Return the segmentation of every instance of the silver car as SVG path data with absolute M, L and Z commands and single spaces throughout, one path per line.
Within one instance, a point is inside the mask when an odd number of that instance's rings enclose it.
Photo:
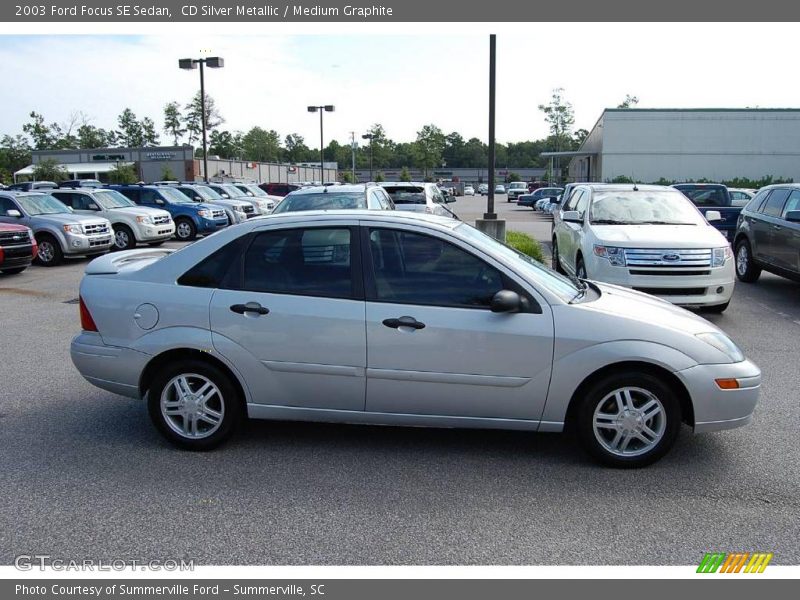
M 304 211 L 268 216 L 220 232 L 176 252 L 162 249 L 124 251 L 90 262 L 80 286 L 81 333 L 72 340 L 71 357 L 78 370 L 91 384 L 118 394 L 146 400 L 154 426 L 172 443 L 187 449 L 210 449 L 229 437 L 243 418 L 501 429 L 554 432 L 573 426 L 587 452 L 606 464 L 623 467 L 643 466 L 663 456 L 675 441 L 682 421 L 699 433 L 738 427 L 750 422 L 760 390 L 761 372 L 720 329 L 698 316 L 653 297 L 616 286 L 591 282 L 575 283 L 467 225 L 452 219 L 387 211 Z

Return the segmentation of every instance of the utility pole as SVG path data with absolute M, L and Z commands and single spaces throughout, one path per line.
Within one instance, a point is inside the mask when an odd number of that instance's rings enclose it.
M 352 182 L 356 184 L 355 165 L 355 150 L 356 146 L 355 137 L 355 131 L 351 131 L 351 145 L 352 167 Z

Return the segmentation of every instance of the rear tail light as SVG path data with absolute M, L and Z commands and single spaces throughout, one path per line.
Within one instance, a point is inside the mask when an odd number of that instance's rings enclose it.
M 85 331 L 98 332 L 97 327 L 91 315 L 82 298 L 83 297 L 79 297 L 79 306 L 80 312 L 81 328 Z
M 4 251 L 1 245 L 0 248 L 0 263 L 2 263 L 4 259 Z

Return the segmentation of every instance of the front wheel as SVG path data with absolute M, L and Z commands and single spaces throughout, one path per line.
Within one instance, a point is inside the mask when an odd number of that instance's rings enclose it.
M 36 260 L 40 265 L 48 267 L 53 266 L 57 266 L 63 262 L 63 253 L 59 243 L 52 235 L 43 234 L 37 239 L 38 247 L 38 252 Z
M 609 466 L 623 468 L 635 468 L 647 466 L 664 456 L 674 443 L 679 432 L 681 421 L 681 405 L 673 390 L 659 378 L 649 373 L 642 372 L 608 375 L 592 386 L 581 402 L 577 414 L 576 428 L 581 445 L 595 459 Z
M 175 225 L 176 225 L 175 236 L 180 241 L 190 241 L 196 239 L 197 231 L 195 225 L 190 219 L 177 219 Z
M 201 361 L 187 360 L 165 367 L 154 379 L 148 393 L 148 411 L 155 426 L 168 441 L 181 448 L 191 450 L 209 450 L 221 444 L 230 437 L 241 420 L 243 412 L 241 402 L 236 389 L 228 376 L 217 367 Z
M 561 274 L 565 273 L 560 263 L 559 251 L 557 241 L 554 236 L 552 243 L 552 269 Z
M 737 242 L 735 255 L 736 259 L 736 270 L 737 278 L 743 282 L 750 283 L 757 281 L 761 273 L 761 269 L 753 262 L 751 248 L 749 243 L 745 238 Z
M 576 277 L 579 279 L 586 279 L 588 278 L 586 269 L 585 264 L 583 259 L 580 255 L 576 261 Z
M 136 246 L 136 240 L 132 231 L 128 226 L 119 224 L 114 227 L 114 243 L 113 250 L 125 250 L 134 249 Z

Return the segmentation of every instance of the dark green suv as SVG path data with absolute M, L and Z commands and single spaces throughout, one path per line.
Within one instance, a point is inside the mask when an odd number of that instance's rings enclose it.
M 743 282 L 755 282 L 763 270 L 800 282 L 800 184 L 778 184 L 762 188 L 744 208 L 739 215 L 733 246 L 735 251 L 737 277 Z

